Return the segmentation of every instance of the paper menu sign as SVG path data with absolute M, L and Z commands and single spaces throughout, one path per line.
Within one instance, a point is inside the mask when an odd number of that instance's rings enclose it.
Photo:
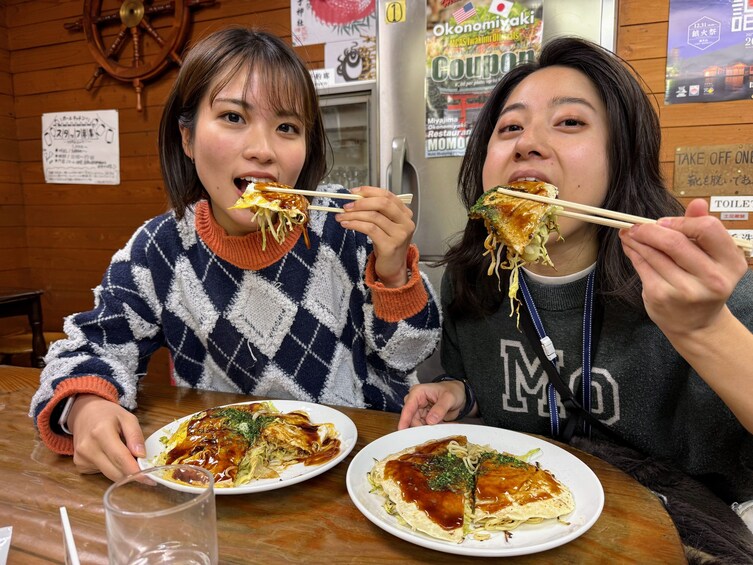
M 60 184 L 90 184 L 113 185 L 120 184 L 119 133 L 118 110 L 99 110 L 93 111 L 46 113 L 42 115 L 42 153 L 45 182 Z

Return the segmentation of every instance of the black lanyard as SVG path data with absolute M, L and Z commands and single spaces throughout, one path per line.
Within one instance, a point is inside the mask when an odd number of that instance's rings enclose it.
M 550 414 L 550 429 L 553 437 L 569 441 L 578 428 L 586 435 L 590 434 L 591 424 L 615 439 L 620 439 L 612 430 L 597 419 L 590 413 L 591 399 L 591 367 L 597 344 L 603 316 L 603 309 L 598 301 L 594 301 L 594 290 L 595 270 L 588 275 L 583 318 L 583 365 L 580 395 L 580 402 L 562 379 L 556 367 L 557 355 L 551 340 L 546 333 L 526 284 L 524 275 L 519 277 L 519 284 L 523 295 L 526 313 L 521 318 L 524 330 L 531 344 L 542 362 L 542 367 L 548 375 L 547 396 Z M 569 417 L 561 430 L 557 405 L 558 393 Z

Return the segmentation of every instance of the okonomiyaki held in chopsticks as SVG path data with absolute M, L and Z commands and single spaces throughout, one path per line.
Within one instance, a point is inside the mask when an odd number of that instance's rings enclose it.
M 515 312 L 515 302 L 518 289 L 519 267 L 529 263 L 538 263 L 553 266 L 546 249 L 546 244 L 551 232 L 558 232 L 557 215 L 559 206 L 526 200 L 498 192 L 496 186 L 482 195 L 469 211 L 469 219 L 483 219 L 488 235 L 484 243 L 485 255 L 489 255 L 491 260 L 488 272 L 490 276 L 493 272 L 499 279 L 499 269 L 511 270 L 508 294 L 511 304 L 511 314 Z M 514 182 L 504 187 L 511 190 L 556 198 L 558 191 L 555 186 L 545 182 L 524 180 Z
M 252 179 L 240 179 L 244 191 L 241 197 L 230 209 L 238 209 L 247 208 L 251 209 L 262 233 L 262 249 L 266 249 L 266 237 L 268 232 L 278 244 L 282 243 L 287 235 L 298 225 L 302 225 L 304 240 L 308 248 L 310 244 L 307 230 L 309 202 L 306 197 L 300 194 L 273 192 L 274 188 L 290 189 L 290 186 L 277 183 Z

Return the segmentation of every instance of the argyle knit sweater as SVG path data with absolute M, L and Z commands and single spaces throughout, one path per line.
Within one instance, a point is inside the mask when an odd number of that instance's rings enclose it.
M 94 309 L 67 317 L 64 328 L 68 338 L 52 344 L 30 410 L 43 441 L 55 452 L 72 454 L 72 439 L 56 425 L 63 400 L 72 394 L 92 393 L 117 402 L 130 411 L 136 408 L 138 380 L 145 374 L 149 357 L 160 347 L 168 347 L 174 365 L 173 380 L 179 386 L 339 405 L 398 411 L 410 386 L 416 383 L 414 368 L 433 352 L 440 338 L 441 314 L 429 281 L 417 270 L 418 250 L 412 245 L 408 254 L 409 282 L 401 288 L 386 288 L 376 279 L 371 241 L 363 234 L 342 228 L 330 213 L 312 211 L 309 224 L 310 248 L 305 245 L 300 225 L 280 245 L 268 237 L 263 251 L 260 233 L 231 237 L 216 223 L 209 204 L 202 200 L 179 221 L 171 211 L 146 222 L 114 257 L 96 291 Z

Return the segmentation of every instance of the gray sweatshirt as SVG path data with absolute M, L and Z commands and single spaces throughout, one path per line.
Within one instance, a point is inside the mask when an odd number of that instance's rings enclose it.
M 727 503 L 753 499 L 753 436 L 747 432 L 723 402 L 676 351 L 656 325 L 646 316 L 622 306 L 606 305 L 592 371 L 592 414 L 645 454 L 670 463 L 706 484 Z M 518 328 L 505 300 L 496 314 L 480 319 L 454 319 L 447 314 L 447 306 L 452 296 L 451 284 L 445 275 L 441 295 L 445 312 L 441 357 L 444 370 L 450 375 L 467 379 L 476 394 L 482 418 L 486 425 L 550 436 L 549 411 L 546 399 L 547 375 L 524 333 Z M 562 379 L 575 391 L 580 385 L 582 366 L 582 326 L 586 278 L 561 285 L 545 285 L 526 280 L 547 333 L 552 340 L 558 355 L 557 366 Z M 753 328 L 753 273 L 748 271 L 727 303 L 733 314 L 749 328 Z M 560 401 L 559 412 L 562 423 L 566 418 L 565 410 Z

